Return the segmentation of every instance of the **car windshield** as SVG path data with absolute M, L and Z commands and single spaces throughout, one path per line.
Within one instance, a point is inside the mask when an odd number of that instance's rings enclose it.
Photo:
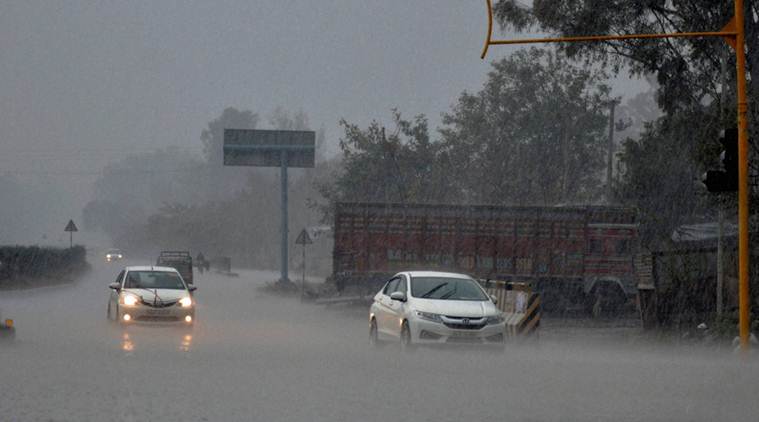
M 444 277 L 413 277 L 411 283 L 411 294 L 413 297 L 420 298 L 446 300 L 461 300 L 484 301 L 489 299 L 475 281 L 468 279 Z
M 127 275 L 124 288 L 168 289 L 184 289 L 186 288 L 181 278 L 177 273 L 164 271 L 130 271 Z

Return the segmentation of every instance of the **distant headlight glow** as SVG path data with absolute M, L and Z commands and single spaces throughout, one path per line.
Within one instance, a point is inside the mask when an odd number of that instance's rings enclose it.
M 188 307 L 192 306 L 192 299 L 188 296 L 186 297 L 184 297 L 179 300 L 179 305 L 180 303 L 181 307 Z

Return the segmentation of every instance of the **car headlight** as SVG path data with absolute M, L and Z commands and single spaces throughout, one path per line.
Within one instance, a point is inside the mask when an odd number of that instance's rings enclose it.
M 495 316 L 491 316 L 487 317 L 486 323 L 489 325 L 493 325 L 503 323 L 505 320 L 503 314 L 499 314 Z
M 179 303 L 181 307 L 188 307 L 192 306 L 192 301 L 191 297 L 187 296 L 188 297 L 184 297 L 179 300 Z
M 429 321 L 434 322 L 442 323 L 442 320 L 441 315 L 437 314 L 419 311 L 416 311 L 415 313 L 417 317 L 421 318 L 421 319 Z
M 139 300 L 136 295 L 128 294 L 123 297 L 122 302 L 125 306 L 133 306 L 137 304 Z

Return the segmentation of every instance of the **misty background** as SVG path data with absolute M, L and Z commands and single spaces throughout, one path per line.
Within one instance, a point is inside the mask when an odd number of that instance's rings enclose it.
M 290 236 L 296 236 L 302 227 L 323 225 L 324 210 L 316 207 L 341 164 L 341 140 L 347 140 L 346 124 L 365 129 L 373 123 L 391 128 L 396 125 L 394 109 L 407 120 L 423 114 L 432 141 L 445 138 L 437 132 L 444 124 L 443 114 L 453 114 L 463 92 L 476 93 L 484 88 L 492 62 L 507 57 L 518 48 L 494 48 L 487 61 L 478 59 L 487 24 L 484 5 L 458 1 L 380 2 L 328 1 L 253 2 L 232 0 L 212 3 L 163 2 L 5 2 L 0 5 L 0 173 L 0 244 L 66 245 L 69 237 L 62 230 L 70 217 L 79 225 L 81 242 L 151 254 L 160 248 L 187 248 L 259 260 L 246 263 L 267 265 L 276 259 L 279 212 L 278 169 L 221 168 L 220 131 L 223 127 L 251 128 L 308 129 L 317 131 L 317 169 L 290 171 Z M 643 129 L 643 122 L 657 115 L 651 85 L 645 81 L 624 78 L 625 72 L 604 82 L 612 88 L 606 96 L 623 98 L 617 113 L 631 123 L 615 136 L 617 143 Z M 595 110 L 601 141 L 606 110 Z M 326 270 L 329 249 L 321 258 Z

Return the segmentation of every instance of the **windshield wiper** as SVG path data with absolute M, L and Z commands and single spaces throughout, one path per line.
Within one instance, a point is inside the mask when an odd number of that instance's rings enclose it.
M 148 291 L 154 295 L 154 299 L 153 302 L 154 306 L 157 305 L 157 301 L 160 300 L 163 304 L 163 300 L 157 293 L 158 288 L 155 288 L 152 290 L 142 287 L 137 287 L 137 289 Z
M 422 298 L 426 298 L 443 287 L 444 287 L 450 283 L 446 282 L 436 286 L 427 292 L 420 296 Z
M 453 289 L 453 290 L 450 291 L 441 296 L 440 299 L 447 299 L 451 297 L 457 291 L 457 287 L 455 285 Z

